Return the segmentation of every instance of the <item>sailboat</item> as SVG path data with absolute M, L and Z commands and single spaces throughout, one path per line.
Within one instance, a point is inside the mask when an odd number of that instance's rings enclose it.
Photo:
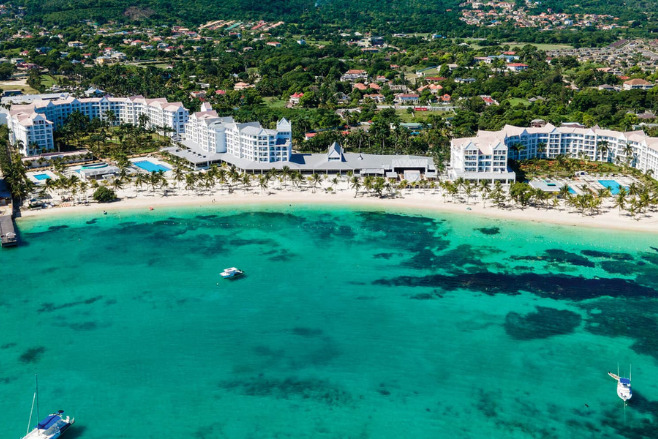
M 35 383 L 36 385 L 26 434 L 22 439 L 57 439 L 73 425 L 75 420 L 67 416 L 64 419 L 64 411 L 60 410 L 47 416 L 47 417 L 42 420 L 30 431 L 30 427 L 32 420 L 32 415 L 36 404 L 36 418 L 39 419 L 38 385 L 38 379 L 35 375 Z
M 621 377 L 619 374 L 619 366 L 617 375 L 611 372 L 607 374 L 618 381 L 617 389 L 617 393 L 620 398 L 625 402 L 626 402 L 632 398 L 631 377 L 630 365 L 629 368 L 629 377 L 627 378 Z

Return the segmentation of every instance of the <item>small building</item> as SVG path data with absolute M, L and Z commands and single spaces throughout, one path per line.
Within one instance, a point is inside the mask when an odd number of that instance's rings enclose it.
M 526 64 L 522 63 L 510 63 L 506 66 L 509 71 L 515 72 L 519 72 L 527 70 L 530 67 Z
M 290 96 L 289 101 L 290 105 L 295 106 L 295 105 L 299 105 L 300 103 L 301 98 L 305 95 L 303 94 L 305 93 L 297 92 Z
M 623 83 L 623 90 L 648 90 L 654 87 L 654 84 L 645 80 L 641 79 L 632 79 Z
M 409 105 L 418 104 L 419 102 L 419 95 L 417 94 L 407 94 L 401 93 L 403 94 L 399 94 L 395 95 L 395 102 L 401 105 Z

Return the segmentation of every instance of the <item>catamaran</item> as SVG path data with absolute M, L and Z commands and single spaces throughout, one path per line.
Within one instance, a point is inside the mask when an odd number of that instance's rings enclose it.
M 32 415 L 36 404 L 37 419 L 39 418 L 38 387 L 38 380 L 35 376 L 36 386 L 26 434 L 22 439 L 57 439 L 73 425 L 75 420 L 67 416 L 64 419 L 63 410 L 59 410 L 58 412 L 51 414 L 39 422 L 35 428 L 30 431 L 30 427 L 32 420 Z
M 238 277 L 242 275 L 243 275 L 243 271 L 240 270 L 234 267 L 230 267 L 232 268 L 228 268 L 224 269 L 224 271 L 220 273 L 220 276 L 225 279 L 230 278 Z
M 58 438 L 74 424 L 75 420 L 67 416 L 64 418 L 62 409 L 58 411 L 58 412 L 50 415 L 38 423 L 36 427 L 21 439 L 54 439 Z
M 619 376 L 619 369 L 617 374 L 610 372 L 607 374 L 618 381 L 617 389 L 617 393 L 620 398 L 625 402 L 632 398 L 631 377 L 630 368 L 629 366 L 629 378 L 624 378 Z

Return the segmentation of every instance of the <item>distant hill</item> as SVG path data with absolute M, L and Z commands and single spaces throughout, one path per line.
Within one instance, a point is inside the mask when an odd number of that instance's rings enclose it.
M 307 31 L 329 23 L 344 29 L 348 27 L 371 30 L 375 32 L 446 32 L 466 28 L 458 19 L 459 5 L 463 0 L 14 0 L 14 4 L 25 6 L 27 11 L 26 20 L 51 25 L 60 24 L 67 25 L 90 19 L 101 23 L 111 20 L 127 22 L 138 22 L 195 25 L 218 19 L 255 20 L 262 19 L 300 23 Z M 554 12 L 611 14 L 619 18 L 619 25 L 641 26 L 653 33 L 658 19 L 658 0 L 543 0 L 537 4 L 536 13 L 551 8 Z M 525 0 L 509 0 L 520 5 L 525 5 Z
M 101 23 L 111 20 L 160 22 L 188 24 L 199 24 L 216 19 L 246 19 L 282 20 L 289 22 L 297 22 L 325 24 L 337 24 L 343 26 L 361 25 L 379 27 L 392 24 L 412 31 L 418 29 L 432 29 L 449 18 L 458 24 L 456 17 L 459 0 L 18 0 L 13 3 L 27 7 L 26 20 L 49 24 L 72 24 L 88 18 Z M 455 11 L 446 15 L 446 8 Z

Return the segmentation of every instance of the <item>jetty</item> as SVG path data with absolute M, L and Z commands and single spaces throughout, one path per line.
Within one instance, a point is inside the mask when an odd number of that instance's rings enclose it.
M 10 195 L 3 178 L 0 177 L 0 239 L 2 247 L 10 247 L 18 245 L 18 241 L 13 220 L 13 206 L 11 200 L 11 195 Z

